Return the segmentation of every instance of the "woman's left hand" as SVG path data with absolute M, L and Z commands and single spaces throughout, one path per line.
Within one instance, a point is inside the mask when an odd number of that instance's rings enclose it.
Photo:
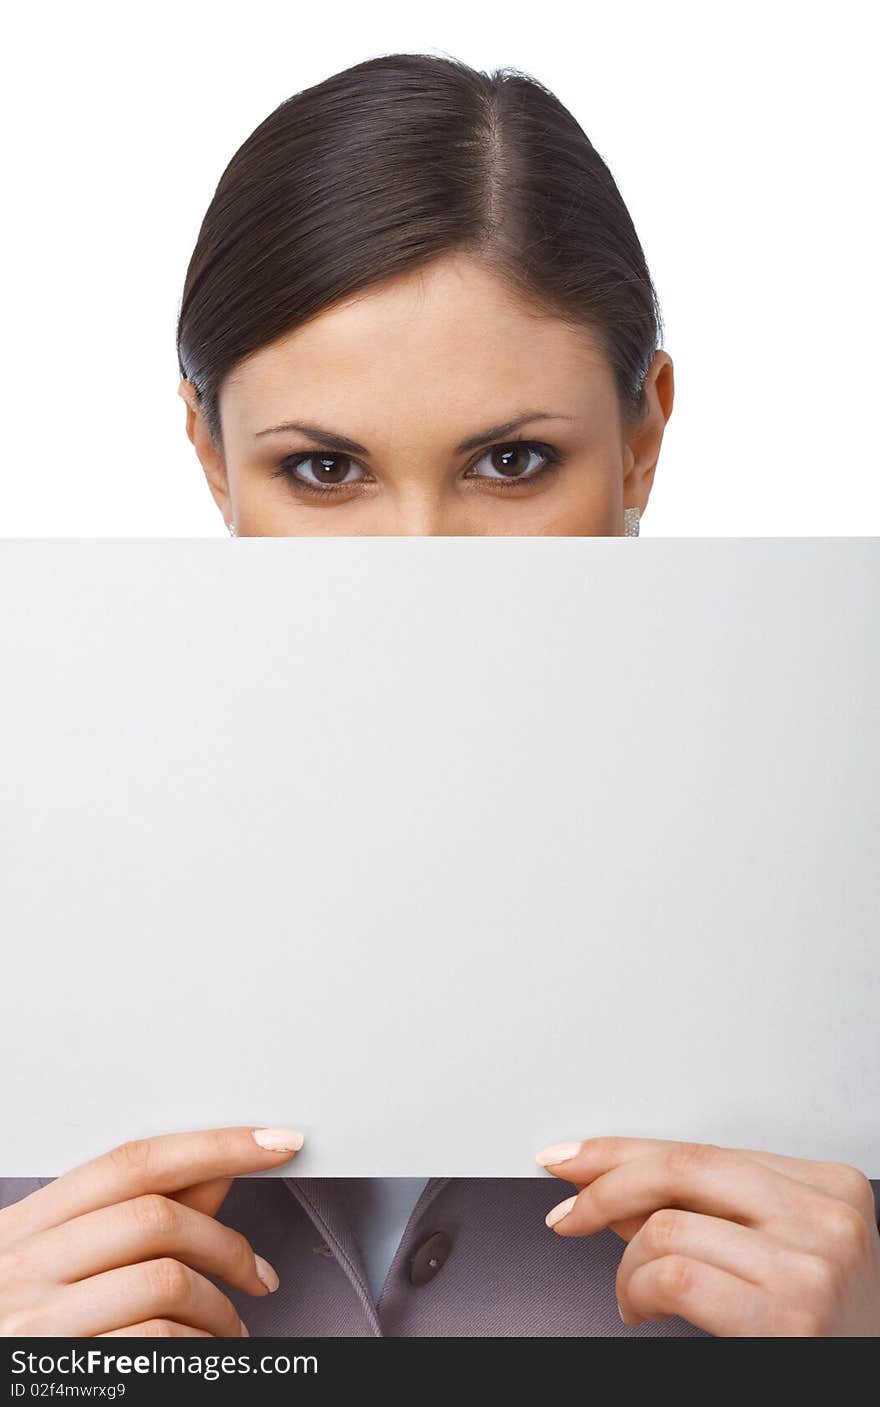
M 582 1189 L 549 1212 L 546 1222 L 561 1236 L 581 1236 L 610 1227 L 628 1242 L 616 1277 L 621 1318 L 630 1326 L 678 1315 L 715 1336 L 781 1336 L 880 1337 L 880 1238 L 871 1183 L 853 1166 L 703 1144 L 611 1137 L 549 1147 L 536 1157 L 550 1172 Z

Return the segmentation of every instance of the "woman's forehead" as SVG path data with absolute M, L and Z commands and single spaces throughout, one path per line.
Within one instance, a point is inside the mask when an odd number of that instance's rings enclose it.
M 613 390 L 612 370 L 587 331 L 576 330 L 550 313 L 543 317 L 517 303 L 502 281 L 478 268 L 454 264 L 395 279 L 329 309 L 254 353 L 230 372 L 220 393 L 224 423 L 233 416 L 247 435 L 295 417 L 337 425 L 343 396 L 352 435 L 358 435 L 353 422 L 380 409 L 385 417 L 391 405 L 408 420 L 454 412 L 456 424 L 490 423 L 497 408 L 499 421 L 511 417 L 525 405 L 557 406 L 563 414 L 594 414 Z

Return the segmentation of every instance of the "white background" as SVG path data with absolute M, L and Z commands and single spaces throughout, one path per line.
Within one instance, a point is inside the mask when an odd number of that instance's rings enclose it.
M 391 51 L 446 52 L 485 69 L 511 64 L 542 80 L 571 109 L 612 170 L 642 242 L 663 308 L 678 388 L 642 535 L 876 534 L 880 523 L 877 426 L 877 122 L 875 6 L 862 3 L 674 3 L 402 4 L 183 3 L 142 6 L 97 3 L 16 5 L 6 21 L 2 103 L 4 221 L 2 379 L 5 395 L 0 462 L 0 536 L 216 536 L 224 530 L 185 432 L 175 352 L 175 322 L 185 271 L 201 220 L 225 164 L 257 124 L 287 96 L 365 58 Z

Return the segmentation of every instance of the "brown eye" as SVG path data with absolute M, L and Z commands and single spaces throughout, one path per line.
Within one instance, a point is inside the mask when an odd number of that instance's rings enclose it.
M 535 479 L 560 462 L 561 456 L 551 446 L 528 441 L 517 441 L 504 445 L 494 446 L 484 454 L 478 464 L 488 460 L 491 472 L 476 474 L 473 477 L 512 482 Z M 538 460 L 537 466 L 529 461 Z
M 333 451 L 311 450 L 287 456 L 273 473 L 288 479 L 297 492 L 309 495 L 328 497 L 352 485 L 368 481 L 362 473 L 357 473 L 359 466 L 350 456 Z M 550 445 L 527 441 L 514 441 L 488 449 L 477 462 L 489 461 L 489 473 L 475 473 L 473 469 L 467 471 L 466 478 L 487 480 L 504 489 L 513 489 L 543 477 L 562 462 L 562 455 Z
M 287 457 L 280 466 L 278 472 L 289 478 L 297 487 L 314 492 L 331 491 L 337 487 L 359 482 L 359 478 L 348 478 L 350 469 L 356 466 L 349 456 L 335 452 L 308 451 Z M 305 475 L 301 470 L 310 464 L 314 466 Z

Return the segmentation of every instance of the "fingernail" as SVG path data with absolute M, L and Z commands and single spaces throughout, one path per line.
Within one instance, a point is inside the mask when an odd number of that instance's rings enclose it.
M 256 1273 L 259 1279 L 269 1292 L 273 1292 L 278 1289 L 280 1282 L 279 1276 L 270 1263 L 261 1256 L 255 1253 L 255 1263 Z
M 260 1147 L 268 1151 L 297 1151 L 303 1146 L 304 1136 L 300 1131 L 284 1128 L 266 1128 L 253 1130 L 251 1135 Z
M 579 1142 L 560 1142 L 547 1147 L 536 1155 L 536 1161 L 546 1167 L 563 1162 L 577 1155 L 583 1145 Z
M 249 1331 L 243 1321 L 240 1320 L 241 1330 L 241 1335 L 245 1337 L 250 1337 Z
M 548 1227 L 552 1227 L 568 1214 L 573 1207 L 576 1201 L 576 1195 L 573 1195 L 555 1206 L 549 1211 L 544 1221 Z

